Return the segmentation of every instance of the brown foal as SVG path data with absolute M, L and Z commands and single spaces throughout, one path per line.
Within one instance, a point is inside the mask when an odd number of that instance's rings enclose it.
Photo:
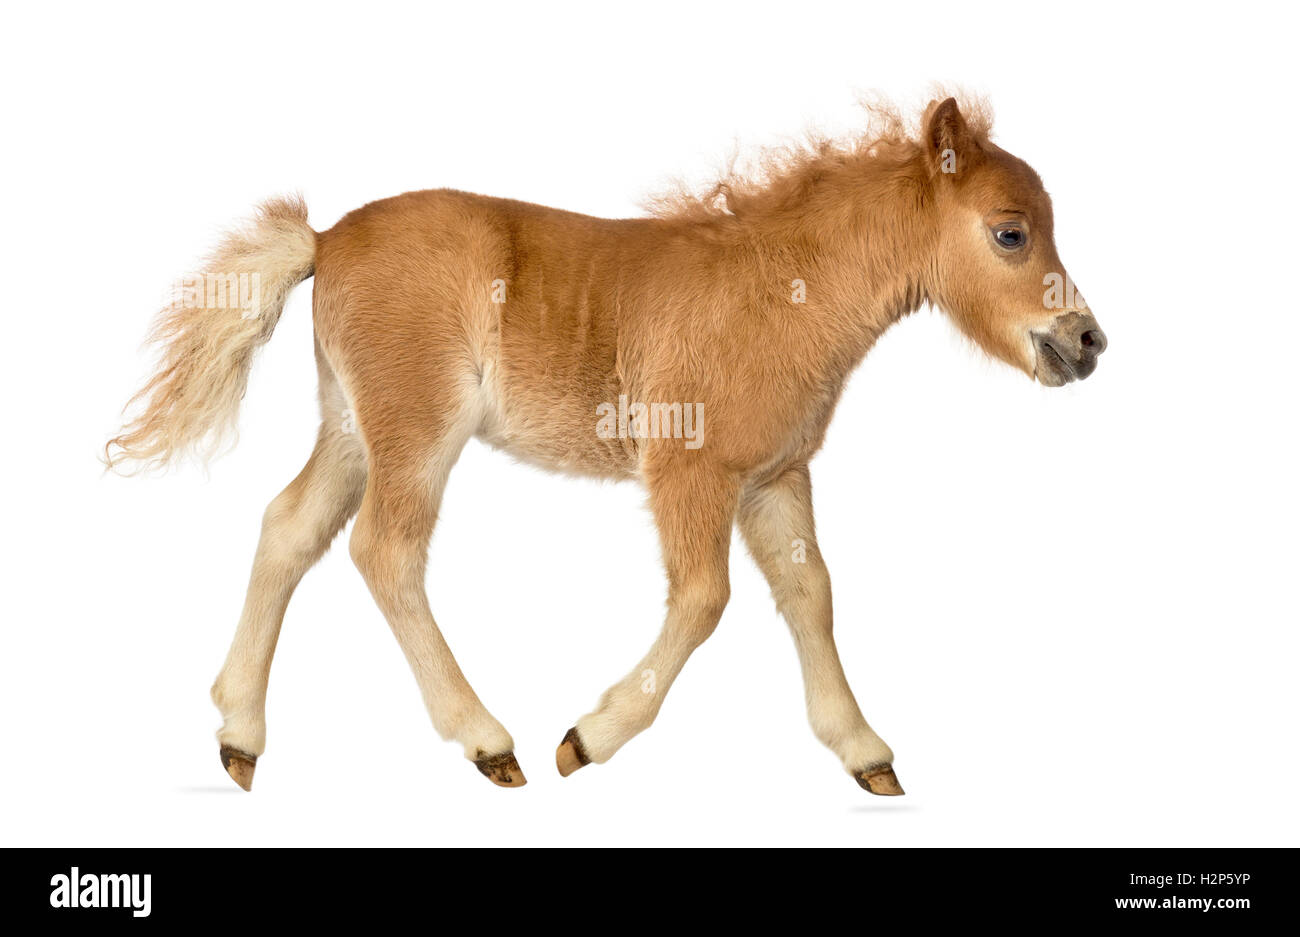
M 211 693 L 225 721 L 218 735 L 224 767 L 247 790 L 265 743 L 264 704 L 271 661 L 286 606 L 297 583 L 354 515 L 351 553 L 414 671 L 434 726 L 499 786 L 524 784 L 511 736 L 474 693 L 435 624 L 424 589 L 427 550 L 447 476 L 471 436 L 537 464 L 563 472 L 638 480 L 647 487 L 668 577 L 668 609 L 662 632 L 648 652 L 563 738 L 556 755 L 561 775 L 607 759 L 651 722 L 692 651 L 711 635 L 729 599 L 728 554 L 733 523 L 760 567 L 795 637 L 813 730 L 866 790 L 901 795 L 890 749 L 864 719 L 842 670 L 833 638 L 830 580 L 816 541 L 808 468 L 849 374 L 890 324 L 930 302 L 989 353 L 1051 387 L 1090 375 L 1107 341 L 1056 256 L 1051 203 L 1033 169 L 991 142 L 985 112 L 951 98 L 931 103 L 913 134 L 896 117 L 850 145 L 818 144 L 773 159 L 757 181 L 728 177 L 704 197 L 666 202 L 651 217 L 611 220 L 450 190 L 415 192 L 363 206 L 321 234 L 311 230 L 301 200 L 272 200 L 249 228 L 231 235 L 157 323 L 162 364 L 135 400 L 140 412 L 108 446 L 108 463 L 162 464 L 185 452 L 211 453 L 234 423 L 255 349 L 270 337 L 292 286 L 315 274 L 313 309 L 322 419 L 316 447 L 302 472 L 267 508 L 245 605 L 230 652 Z

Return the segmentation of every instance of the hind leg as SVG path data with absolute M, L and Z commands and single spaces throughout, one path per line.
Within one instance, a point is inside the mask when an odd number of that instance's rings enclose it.
M 526 782 L 513 753 L 514 743 L 509 733 L 486 709 L 463 674 L 432 616 L 424 585 L 428 547 L 449 470 L 478 423 L 472 400 L 424 411 L 420 408 L 384 412 L 362 411 L 362 422 L 370 452 L 371 472 L 350 544 L 352 556 L 393 632 L 415 676 L 432 723 L 442 738 L 458 742 L 479 771 L 501 787 L 520 787 Z
M 210 692 L 224 719 L 218 737 L 222 762 L 233 779 L 246 790 L 250 789 L 256 758 L 264 752 L 266 731 L 264 709 L 271 664 L 284 614 L 293 592 L 304 573 L 320 559 L 335 536 L 358 509 L 366 482 L 365 455 L 358 438 L 341 417 L 341 398 L 332 374 L 321 360 L 321 392 L 324 417 L 315 450 L 301 473 L 267 507 L 242 615 L 224 665 Z

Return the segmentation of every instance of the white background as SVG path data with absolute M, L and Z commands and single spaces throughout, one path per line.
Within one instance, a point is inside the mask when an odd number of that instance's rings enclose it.
M 1244 3 L 1225 8 L 955 4 L 800 3 L 409 8 L 244 4 L 11 9 L 0 56 L 4 92 L 4 476 L 1 840 L 3 844 L 803 844 L 1296 845 L 1295 536 L 1296 168 L 1292 30 Z M 194 267 L 218 232 L 268 195 L 301 189 L 319 230 L 370 199 L 444 185 L 625 217 L 677 176 L 705 182 L 732 153 L 786 140 L 813 126 L 839 133 L 861 125 L 857 94 L 874 89 L 919 107 L 935 79 L 989 95 L 997 113 L 996 140 L 1038 168 L 1055 200 L 1059 250 L 1111 340 L 1097 374 L 1085 384 L 1047 391 L 968 347 L 936 312 L 921 312 L 890 331 L 852 379 L 813 472 L 822 546 L 834 575 L 838 644 L 866 716 L 894 748 L 906 798 L 875 798 L 860 790 L 807 729 L 794 647 L 749 556 L 733 546 L 731 603 L 716 634 L 692 659 L 653 726 L 610 761 L 561 781 L 552 760 L 562 733 L 645 652 L 661 623 L 664 589 L 653 528 L 639 488 L 549 476 L 471 443 L 453 474 L 432 548 L 428 585 L 436 617 L 479 694 L 513 734 L 529 786 L 497 790 L 433 732 L 404 659 L 340 541 L 303 583 L 289 609 L 270 687 L 268 748 L 245 795 L 221 771 L 208 692 L 233 632 L 264 506 L 306 461 L 316 430 L 309 288 L 298 289 L 254 371 L 236 452 L 211 466 L 152 479 L 105 477 L 95 457 L 151 360 L 138 344 L 170 281 Z

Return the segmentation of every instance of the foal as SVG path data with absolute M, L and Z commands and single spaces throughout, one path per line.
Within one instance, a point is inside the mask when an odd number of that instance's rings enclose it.
M 270 201 L 249 229 L 229 236 L 210 260 L 207 289 L 188 288 L 161 316 L 152 337 L 163 346 L 159 370 L 135 398 L 142 411 L 107 447 L 108 463 L 162 464 L 186 451 L 208 454 L 234 424 L 255 349 L 269 338 L 292 287 L 315 274 L 313 312 L 322 420 L 315 449 L 302 472 L 267 508 L 242 618 L 211 694 L 225 721 L 218 735 L 222 765 L 247 790 L 265 743 L 264 704 L 271 661 L 286 606 L 297 583 L 355 514 L 350 552 L 408 659 L 435 727 L 499 786 L 524 785 L 510 733 L 487 710 L 462 673 L 431 615 L 424 588 L 427 549 L 448 473 L 471 436 L 553 470 L 641 481 L 648 489 L 668 577 L 668 611 L 662 632 L 644 658 L 565 734 L 555 757 L 562 776 L 608 758 L 651 723 L 688 657 L 712 632 L 728 601 L 728 550 L 735 523 L 795 635 L 812 729 L 863 787 L 876 794 L 901 794 L 890 749 L 865 720 L 846 681 L 833 640 L 830 580 L 815 537 L 808 469 L 847 377 L 887 327 L 928 302 L 941 309 L 984 350 L 1051 387 L 1086 378 L 1107 341 L 1069 282 L 1055 250 L 1051 202 L 1032 168 L 990 142 L 987 116 L 950 98 L 929 105 L 916 135 L 891 118 L 879 133 L 846 147 L 823 143 L 774 161 L 760 182 L 726 179 L 704 198 L 669 201 L 650 217 L 614 221 L 450 190 L 415 192 L 369 204 L 316 234 L 300 199 Z

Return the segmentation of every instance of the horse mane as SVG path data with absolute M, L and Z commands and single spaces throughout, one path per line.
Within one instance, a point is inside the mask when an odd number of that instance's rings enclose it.
M 905 167 L 920 153 L 922 130 L 932 109 L 948 96 L 956 97 L 963 116 L 978 143 L 988 142 L 992 129 L 992 112 L 986 100 L 961 92 L 950 94 L 937 87 L 930 104 L 910 119 L 895 105 L 880 97 L 866 97 L 859 102 L 868 116 L 867 129 L 851 137 L 835 138 L 810 130 L 801 141 L 761 150 L 746 169 L 737 169 L 735 156 L 718 179 L 702 191 L 690 192 L 681 184 L 649 200 L 645 207 L 654 218 L 690 224 L 777 216 L 806 203 L 819 182 L 848 170 L 863 174 L 880 174 Z

